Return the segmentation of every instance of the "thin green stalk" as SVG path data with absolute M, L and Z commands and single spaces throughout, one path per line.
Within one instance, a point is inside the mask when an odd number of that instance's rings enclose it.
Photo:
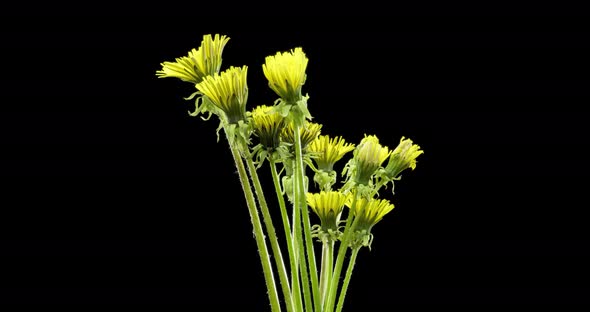
M 293 305 L 293 301 L 289 283 L 289 278 L 284 263 L 281 251 L 276 233 L 269 210 L 257 172 L 256 167 L 251 157 L 246 157 L 247 164 L 249 171 L 263 216 L 263 220 L 265 224 L 272 250 L 274 255 L 280 282 L 284 296 L 287 309 L 290 312 L 294 311 Z
M 321 268 L 320 281 L 319 288 L 320 286 L 321 301 L 322 307 L 325 303 L 326 297 L 329 287 L 333 271 L 333 252 L 334 242 L 328 239 L 323 241 L 322 248 L 322 255 Z
M 312 298 L 310 287 L 307 265 L 305 257 L 305 252 L 303 240 L 303 234 L 301 232 L 301 213 L 300 209 L 297 209 L 298 198 L 297 193 L 298 181 L 298 176 L 294 174 L 293 179 L 295 192 L 294 197 L 295 200 L 293 209 L 293 213 L 297 215 L 297 220 L 299 220 L 299 235 L 294 236 L 297 242 L 296 248 L 298 255 L 298 264 L 300 267 L 301 287 L 303 291 L 303 297 L 305 304 L 305 311 L 313 312 Z
M 320 270 L 320 278 L 319 282 L 320 296 L 321 301 L 323 302 L 325 297 L 325 292 L 327 269 L 327 265 L 326 261 L 327 257 L 327 242 L 325 239 L 322 243 L 321 263 Z
M 304 294 L 305 307 L 305 311 L 309 311 L 311 312 L 315 310 L 312 304 L 312 298 L 310 288 L 310 283 L 307 269 L 307 265 L 305 255 L 305 250 L 302 248 L 300 248 L 300 255 L 299 260 L 300 258 L 301 274 L 301 282 L 303 286 Z M 303 242 L 301 236 L 299 237 L 300 245 L 303 245 Z
M 332 312 L 334 308 L 339 281 L 342 268 L 344 260 L 352 234 L 354 224 L 352 222 L 354 213 L 353 213 L 355 205 L 357 200 L 357 195 L 355 191 L 354 193 L 353 202 L 349 211 L 345 227 L 345 233 L 343 238 L 340 244 L 335 266 L 329 288 L 327 297 L 325 303 L 325 307 L 324 312 Z
M 345 278 L 343 282 L 342 289 L 341 289 L 337 307 L 335 312 L 341 312 L 342 310 L 345 297 L 351 278 L 352 274 L 360 247 L 357 247 L 352 250 L 352 254 L 348 264 L 348 266 Z
M 257 209 L 254 196 L 242 159 L 237 148 L 230 144 L 230 148 L 238 173 L 246 201 L 251 220 L 254 230 L 254 234 L 258 249 L 269 297 L 272 312 L 280 312 L 281 309 L 275 282 L 272 270 L 272 266 L 269 253 L 266 245 L 264 233 Z
M 313 245 L 313 239 L 311 236 L 311 226 L 306 201 L 306 192 L 304 182 L 304 171 L 300 131 L 300 126 L 294 126 L 294 136 L 295 142 L 294 146 L 295 150 L 295 174 L 297 177 L 297 187 L 295 191 L 294 197 L 299 199 L 299 201 L 295 203 L 298 204 L 298 208 L 301 212 L 304 233 L 305 245 L 311 282 L 313 301 L 317 311 L 321 311 L 321 303 L 318 284 L 317 267 Z
M 276 194 L 277 194 L 277 199 L 279 203 L 283 223 L 286 237 L 287 238 L 291 239 L 291 235 L 290 229 L 291 227 L 287 212 L 286 205 L 280 184 L 280 178 L 277 169 L 277 164 L 275 160 L 270 155 L 269 159 L 270 167 Z M 291 242 L 287 244 L 292 246 Z
M 292 223 L 292 244 L 294 252 L 293 254 L 295 259 L 295 271 L 292 277 L 299 281 L 301 270 L 300 272 L 300 267 L 301 259 L 300 252 L 301 248 L 299 242 L 301 241 L 298 239 L 301 235 L 301 225 L 299 209 L 297 209 L 298 205 L 296 204 L 298 201 L 297 196 L 293 196 Z M 300 289 L 303 293 L 303 299 L 309 297 L 309 290 L 307 284 L 300 284 L 301 288 Z M 297 187 L 296 176 L 293 172 L 291 181 L 293 186 L 292 188 L 295 193 Z M 292 280 L 292 284 L 299 283 L 298 281 Z M 304 307 L 301 303 L 299 307 Z M 294 160 L 291 165 L 294 166 Z
M 303 306 L 297 267 L 297 258 L 293 244 L 292 237 L 291 228 L 284 198 L 281 188 L 279 175 L 278 175 L 275 161 L 270 155 L 269 160 L 272 178 L 280 208 L 284 231 L 289 255 L 291 278 L 292 295 L 294 311 L 303 311 Z
M 340 276 L 346 252 L 348 249 L 349 235 L 346 235 L 343 240 L 340 244 L 337 258 L 332 277 L 325 302 L 324 312 L 333 312 L 336 297 L 336 293 L 338 288 Z

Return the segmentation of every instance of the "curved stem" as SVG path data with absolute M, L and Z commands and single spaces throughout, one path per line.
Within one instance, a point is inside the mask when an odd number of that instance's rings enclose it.
M 306 191 L 304 183 L 304 171 L 300 130 L 300 126 L 296 125 L 294 128 L 294 136 L 295 142 L 294 146 L 295 150 L 295 163 L 294 170 L 296 177 L 297 187 L 295 190 L 294 199 L 295 197 L 297 209 L 301 211 L 306 252 L 307 256 L 314 305 L 317 311 L 321 311 L 322 310 L 318 284 L 317 267 L 313 245 L 313 239 L 311 236 L 311 228 L 308 210 L 306 200 Z
M 254 196 L 242 159 L 237 148 L 230 144 L 230 148 L 238 173 L 246 201 L 251 220 L 254 230 L 254 234 L 258 249 L 269 297 L 272 312 L 280 312 L 281 309 L 275 282 L 272 270 L 272 266 L 269 253 L 266 245 L 264 233 L 257 209 Z
M 337 307 L 335 312 L 341 312 L 342 310 L 345 297 L 351 278 L 353 269 L 354 269 L 355 264 L 358 253 L 360 249 L 361 248 L 357 247 L 352 250 L 352 254 L 348 264 L 348 266 L 347 270 L 340 294 Z
M 291 228 L 286 207 L 285 201 L 280 184 L 280 178 L 276 166 L 275 160 L 270 155 L 269 160 L 272 178 L 280 208 L 283 225 L 289 256 L 291 279 L 292 294 L 294 311 L 302 311 L 303 307 L 302 302 L 300 286 L 297 269 L 297 258 L 293 244 Z
M 281 251 L 276 233 L 269 210 L 258 175 L 257 174 L 256 167 L 250 155 L 246 157 L 247 164 L 252 182 L 253 180 L 254 187 L 262 213 L 272 250 L 275 257 L 275 261 L 279 277 L 280 282 L 285 300 L 287 311 L 293 311 L 293 301 L 290 288 L 288 275 L 284 263 Z

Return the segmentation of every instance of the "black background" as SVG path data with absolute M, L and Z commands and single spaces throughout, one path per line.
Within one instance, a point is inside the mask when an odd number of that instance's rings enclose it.
M 588 301 L 588 204 L 585 195 L 589 170 L 587 128 L 589 54 L 587 21 L 582 17 L 486 16 L 425 16 L 403 17 L 384 13 L 359 16 L 329 15 L 284 16 L 297 22 L 283 23 L 266 15 L 216 16 L 129 16 L 119 15 L 29 16 L 3 23 L 0 130 L 1 221 L 1 301 L 28 303 L 188 303 L 200 308 L 213 305 L 221 308 L 238 307 L 245 311 L 266 309 L 268 301 L 247 211 L 231 156 L 223 139 L 216 143 L 216 123 L 187 116 L 193 104 L 182 99 L 195 91 L 191 85 L 174 79 L 156 79 L 155 72 L 163 61 L 170 61 L 199 45 L 203 33 L 221 33 L 232 37 L 225 49 L 223 67 L 249 65 L 250 107 L 274 102 L 275 95 L 268 89 L 261 68 L 265 56 L 301 45 L 310 59 L 304 91 L 310 94 L 309 108 L 325 134 L 340 135 L 355 143 L 365 134 L 376 134 L 386 146 L 394 147 L 402 136 L 410 137 L 425 150 L 414 172 L 406 172 L 392 199 L 397 208 L 375 227 L 373 250 L 362 250 L 347 297 L 347 311 L 388 310 L 403 304 L 451 304 L 576 303 Z

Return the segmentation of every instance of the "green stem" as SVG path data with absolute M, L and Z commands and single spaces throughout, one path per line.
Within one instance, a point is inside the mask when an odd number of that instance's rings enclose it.
M 236 147 L 230 144 L 230 149 L 238 172 L 251 220 L 254 230 L 254 234 L 260 257 L 271 307 L 271 311 L 276 312 L 280 312 L 281 309 L 275 282 L 272 270 L 272 266 L 269 253 L 266 245 L 264 233 L 257 209 L 254 196 L 242 159 Z
M 349 211 L 345 227 L 344 236 L 340 244 L 335 266 L 329 288 L 327 297 L 325 303 L 325 307 L 324 312 L 333 312 L 336 298 L 336 294 L 338 287 L 340 276 L 343 264 L 353 230 L 353 213 L 355 205 L 356 205 L 357 197 L 356 191 L 354 191 L 353 200 L 351 207 Z
M 333 252 L 334 242 L 329 239 L 324 239 L 322 246 L 322 259 L 321 264 L 320 285 L 319 283 L 321 297 L 321 301 L 322 307 L 325 303 L 326 297 L 333 271 Z
M 269 160 L 275 190 L 279 204 L 285 235 L 289 256 L 291 277 L 292 295 L 294 311 L 302 311 L 303 306 L 302 302 L 300 285 L 298 276 L 297 263 L 297 258 L 293 244 L 290 224 L 283 194 L 281 189 L 279 176 L 277 172 L 276 163 L 274 159 L 270 155 Z
M 295 150 L 295 166 L 294 170 L 296 177 L 297 185 L 294 196 L 297 209 L 301 212 L 304 233 L 305 245 L 308 263 L 314 305 L 317 311 L 321 311 L 320 297 L 318 284 L 317 267 L 313 245 L 313 239 L 311 236 L 311 228 L 308 210 L 306 200 L 306 191 L 304 183 L 304 171 L 300 131 L 300 126 L 296 125 L 294 128 L 294 136 L 295 142 L 294 146 Z
M 292 225 L 292 239 L 296 266 L 295 267 L 295 279 L 299 279 L 301 276 L 301 290 L 303 293 L 303 298 L 308 306 L 308 301 L 311 303 L 309 291 L 309 283 L 304 282 L 304 278 L 307 282 L 307 273 L 306 269 L 300 270 L 301 262 L 305 267 L 305 261 L 302 255 L 303 245 L 301 238 L 301 215 L 298 206 L 299 199 L 297 195 L 296 197 L 298 184 L 297 181 L 297 175 L 293 173 L 292 178 L 293 189 L 294 195 L 293 194 Z M 292 167 L 295 163 L 293 160 Z
M 301 269 L 300 274 L 301 272 L 301 280 L 305 305 L 305 311 L 314 311 L 312 301 L 310 289 L 310 285 L 307 268 L 307 264 L 305 258 L 305 252 L 303 248 L 299 248 L 299 258 Z M 298 242 L 300 246 L 303 246 L 303 238 L 300 236 L 298 236 Z
M 342 289 L 341 289 L 337 307 L 335 312 L 341 312 L 342 310 L 345 297 L 351 278 L 352 274 L 360 247 L 357 247 L 352 250 L 352 254 L 348 264 L 348 266 L 345 278 L 343 282 Z
M 287 309 L 289 312 L 293 311 L 293 301 L 290 288 L 288 275 L 284 263 L 281 251 L 276 233 L 269 210 L 257 172 L 256 167 L 250 155 L 247 155 L 246 159 L 251 179 L 252 179 L 260 207 L 262 212 L 263 218 L 269 238 L 271 244 L 271 248 L 275 257 L 275 261 Z

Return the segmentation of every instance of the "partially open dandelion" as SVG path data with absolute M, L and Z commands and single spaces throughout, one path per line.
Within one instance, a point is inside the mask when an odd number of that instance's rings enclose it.
M 344 139 L 340 136 L 331 138 L 327 135 L 322 135 L 309 144 L 308 150 L 317 155 L 314 159 L 317 165 L 318 169 L 325 171 L 332 171 L 334 164 L 338 161 L 347 153 L 354 150 L 355 145 L 350 143 L 346 143 Z
M 211 101 L 214 105 L 225 113 L 228 123 L 233 124 L 245 119 L 245 108 L 248 96 L 247 77 L 247 66 L 237 67 L 233 66 L 220 74 L 216 74 L 211 76 L 207 76 L 204 80 L 196 85 L 196 88 Z
M 387 165 L 385 168 L 385 172 L 389 178 L 394 179 L 398 177 L 400 173 L 406 169 L 410 168 L 414 170 L 416 166 L 416 158 L 423 153 L 419 145 L 413 143 L 412 139 L 407 139 L 402 137 L 398 146 L 392 152 Z
M 322 232 L 326 234 L 332 234 L 337 232 L 339 222 L 341 213 L 346 202 L 347 202 L 348 196 L 339 192 L 334 191 L 326 192 L 323 191 L 319 193 L 307 193 L 307 202 L 309 206 L 316 213 L 320 219 Z
M 302 48 L 298 47 L 288 52 L 279 52 L 273 56 L 267 56 L 263 68 L 264 74 L 268 80 L 270 88 L 285 101 L 290 104 L 294 104 L 301 99 L 302 95 L 301 89 L 306 79 L 305 73 L 308 62 L 308 60 Z
M 222 53 L 225 46 L 230 38 L 225 35 L 221 36 L 217 34 L 213 37 L 209 34 L 204 36 L 199 48 L 190 50 L 187 56 L 176 58 L 176 62 L 165 62 L 161 63 L 162 69 L 155 73 L 160 78 L 175 77 L 187 82 L 196 84 L 201 82 L 205 77 L 218 73 L 220 69 L 222 61 Z
M 365 135 L 358 146 L 356 147 L 352 161 L 354 162 L 354 168 L 350 174 L 353 174 L 355 184 L 369 185 L 372 176 L 385 160 L 389 156 L 390 152 L 388 148 L 379 144 L 379 139 L 373 135 Z
M 317 123 L 309 122 L 305 122 L 305 126 L 301 130 L 301 146 L 302 150 L 304 149 L 319 136 L 321 131 L 322 125 Z M 289 123 L 283 130 L 281 136 L 282 140 L 292 145 L 294 144 L 294 127 L 292 123 Z
M 373 237 L 371 233 L 372 227 L 377 223 L 388 213 L 394 209 L 394 205 L 385 199 L 369 199 L 361 197 L 355 201 L 349 200 L 347 204 L 353 211 L 355 219 L 354 223 L 355 239 L 353 239 L 352 245 L 365 246 L 370 247 Z M 350 207 L 352 203 L 355 203 L 354 207 Z
M 273 107 L 264 105 L 260 105 L 253 110 L 252 115 L 253 129 L 256 136 L 258 137 L 263 148 L 268 151 L 274 151 L 280 146 L 280 136 L 286 123 L 284 118 L 277 112 L 273 110 Z

